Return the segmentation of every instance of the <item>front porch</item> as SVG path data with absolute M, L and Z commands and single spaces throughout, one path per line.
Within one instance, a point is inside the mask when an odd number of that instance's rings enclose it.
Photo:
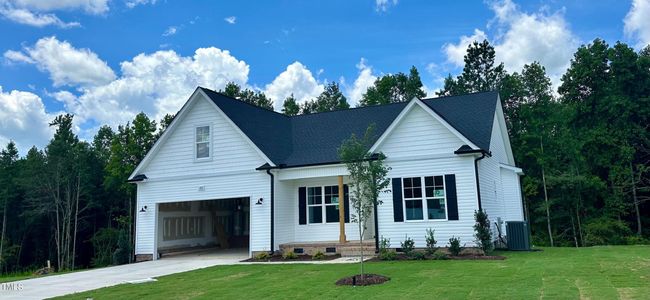
M 296 242 L 280 244 L 280 250 L 283 254 L 289 252 L 293 252 L 297 254 L 302 254 L 313 255 L 318 252 L 321 252 L 327 255 L 333 255 L 338 254 L 344 257 L 360 256 L 362 249 L 365 255 L 375 255 L 375 240 L 363 240 L 361 245 L 358 240 L 353 240 L 342 243 L 338 241 L 302 242 Z

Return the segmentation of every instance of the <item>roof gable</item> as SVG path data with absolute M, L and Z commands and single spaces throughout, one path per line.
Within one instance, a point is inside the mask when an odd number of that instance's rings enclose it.
M 204 88 L 198 87 L 199 91 L 215 104 L 242 133 L 248 139 L 267 157 L 271 165 L 282 165 L 288 167 L 335 163 L 339 162 L 337 150 L 341 143 L 352 135 L 362 136 L 370 124 L 375 124 L 376 132 L 375 142 L 384 134 L 409 105 L 418 104 L 470 145 L 489 151 L 493 122 L 498 100 L 498 92 L 490 92 L 435 98 L 405 102 L 296 116 L 291 117 L 255 106 Z M 181 118 L 176 118 L 170 127 Z M 188 102 L 196 95 L 196 91 Z
M 426 104 L 462 134 L 483 150 L 489 150 L 492 130 L 493 120 L 498 99 L 498 92 L 492 91 L 455 96 L 425 99 L 422 101 Z

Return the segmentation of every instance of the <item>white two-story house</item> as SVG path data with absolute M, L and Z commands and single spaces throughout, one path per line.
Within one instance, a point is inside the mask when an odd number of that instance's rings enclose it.
M 415 240 L 416 247 L 425 247 L 425 229 L 435 229 L 436 238 L 443 247 L 453 235 L 469 246 L 474 244 L 474 211 L 484 209 L 494 224 L 503 221 L 524 221 L 519 177 L 523 171 L 515 166 L 498 92 L 490 92 L 426 99 L 414 99 L 407 102 L 296 116 L 288 116 L 251 105 L 199 86 L 180 110 L 168 128 L 129 178 L 137 187 L 136 239 L 135 251 L 137 260 L 157 259 L 166 250 L 199 247 L 244 248 L 250 257 L 258 252 L 279 250 L 284 245 L 329 245 L 326 252 L 338 252 L 342 242 L 362 239 L 374 244 L 376 237 L 386 237 L 396 246 L 408 236 Z M 391 187 L 380 195 L 382 204 L 377 206 L 365 237 L 359 237 L 357 224 L 350 223 L 349 198 L 347 194 L 348 172 L 338 157 L 337 150 L 343 141 L 353 135 L 362 136 L 370 124 L 374 124 L 377 135 L 370 152 L 383 152 L 390 170 Z

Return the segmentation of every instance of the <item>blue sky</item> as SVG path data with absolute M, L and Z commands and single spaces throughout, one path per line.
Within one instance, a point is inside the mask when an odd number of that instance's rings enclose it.
M 599 37 L 611 43 L 621 40 L 639 48 L 650 41 L 650 0 L 612 1 L 419 1 L 397 0 L 337 1 L 223 1 L 77 0 L 44 1 L 37 0 L 0 0 L 0 120 L 0 144 L 15 139 L 22 151 L 34 144 L 42 148 L 52 132 L 45 124 L 57 113 L 68 112 L 75 114 L 78 134 L 90 139 L 100 124 L 116 125 L 125 122 L 141 110 L 156 118 L 177 111 L 197 84 L 218 90 L 228 81 L 264 91 L 278 104 L 291 92 L 304 101 L 317 95 L 328 81 L 338 81 L 351 102 L 355 103 L 376 77 L 387 73 L 406 72 L 412 64 L 419 69 L 427 91 L 431 93 L 440 87 L 444 76 L 459 73 L 465 48 L 471 40 L 487 38 L 497 48 L 497 59 L 504 62 L 509 71 L 519 71 L 523 64 L 537 60 L 544 64 L 556 86 L 577 46 Z

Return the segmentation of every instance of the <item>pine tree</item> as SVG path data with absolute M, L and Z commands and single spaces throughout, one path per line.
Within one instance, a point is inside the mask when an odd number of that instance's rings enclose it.
M 294 116 L 300 113 L 300 107 L 292 93 L 291 95 L 284 100 L 283 104 L 282 113 L 289 116 Z

